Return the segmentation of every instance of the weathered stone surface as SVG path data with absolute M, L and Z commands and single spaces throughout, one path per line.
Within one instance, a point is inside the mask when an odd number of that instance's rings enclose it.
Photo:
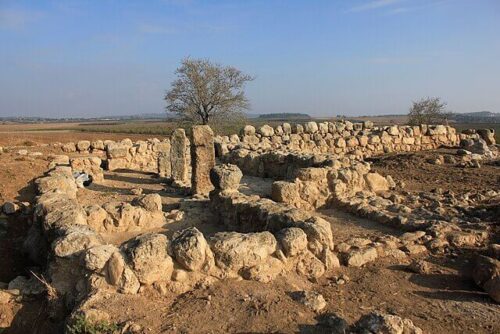
M 105 149 L 105 145 L 103 141 L 101 140 L 96 140 L 91 142 L 91 148 L 94 150 L 103 150 Z
M 150 285 L 156 281 L 169 280 L 173 270 L 173 262 L 167 251 L 168 247 L 168 240 L 166 236 L 162 234 L 145 234 L 134 239 L 125 247 L 130 261 L 131 268 L 137 277 L 138 280 L 143 284 Z
M 491 279 L 500 276 L 500 261 L 494 259 L 489 257 L 483 256 L 479 256 L 476 261 L 475 267 L 472 273 L 472 277 L 477 285 L 484 288 L 484 284 Z
M 308 134 L 316 133 L 318 130 L 318 124 L 316 122 L 312 121 L 308 122 L 307 121 L 304 125 L 304 129 L 305 133 L 310 133 Z
M 225 164 L 221 165 L 218 165 L 212 168 L 210 172 L 210 179 L 212 183 L 216 189 L 225 190 L 237 190 L 239 186 L 243 174 L 240 169 L 236 165 L 230 164 Z
M 378 253 L 375 247 L 367 247 L 367 248 L 351 250 L 346 257 L 346 262 L 347 266 L 354 267 L 359 267 L 364 265 L 367 263 L 374 261 L 378 257 Z
M 114 285 L 119 285 L 124 273 L 126 266 L 125 260 L 120 252 L 117 250 L 112 253 L 108 260 L 107 265 L 107 279 L 109 284 Z
M 277 242 L 273 235 L 269 232 L 251 233 L 244 234 L 235 232 L 219 232 L 209 239 L 209 243 L 214 254 L 217 266 L 223 269 L 236 272 L 245 267 L 253 267 L 266 261 L 270 255 L 274 253 L 277 249 Z
M 101 245 L 104 243 L 101 237 L 88 227 L 84 226 L 72 226 L 68 228 L 64 235 L 55 240 L 52 245 L 53 252 L 55 256 L 62 257 L 66 257 L 75 255 L 79 255 L 83 251 L 92 247 Z
M 23 295 L 38 295 L 44 293 L 46 290 L 45 286 L 38 279 L 33 276 L 29 278 L 22 276 L 18 276 L 10 281 L 8 285 L 8 290 L 17 290 Z
M 101 167 L 102 162 L 100 158 L 96 157 L 81 157 L 77 158 L 70 159 L 70 165 L 74 172 L 78 172 L 85 173 L 92 176 L 93 181 L 99 182 L 104 180 L 103 170 Z
M 187 180 L 188 172 L 188 166 L 186 153 L 187 139 L 184 129 L 176 129 L 173 133 L 171 139 L 171 149 L 170 153 L 172 174 L 172 180 L 180 182 L 184 182 Z
M 122 276 L 119 282 L 119 291 L 126 294 L 136 294 L 138 291 L 140 287 L 140 283 L 137 277 L 131 269 L 127 267 L 123 270 Z
M 264 137 L 270 137 L 274 135 L 274 130 L 271 126 L 267 125 L 263 125 L 258 129 L 258 133 Z
M 318 312 L 325 308 L 327 304 L 323 296 L 317 292 L 311 291 L 298 291 L 291 294 L 293 299 L 314 311 Z
M 107 145 L 107 149 L 106 151 L 108 159 L 123 158 L 127 157 L 130 147 L 123 144 L 117 143 L 112 143 Z
M 307 248 L 308 243 L 306 234 L 301 228 L 295 228 L 287 228 L 283 229 L 278 233 L 277 238 L 286 256 L 288 257 L 297 255 Z
M 171 248 L 173 253 L 174 259 L 186 269 L 192 271 L 208 270 L 213 261 L 213 255 L 208 244 L 203 235 L 197 228 L 192 227 L 175 233 L 171 242 Z
M 249 268 L 245 268 L 242 273 L 243 278 L 248 280 L 252 280 L 264 283 L 267 283 L 273 280 L 282 273 L 283 269 L 283 263 L 277 259 L 273 257 L 269 257 L 265 262 L 261 263 Z
M 493 129 L 478 129 L 477 132 L 485 142 L 488 145 L 495 145 L 496 143 L 495 134 L 495 130 Z
M 57 166 L 62 165 L 60 166 L 69 165 L 70 161 L 68 156 L 66 155 L 55 155 L 50 158 L 52 159 L 49 165 L 49 169 L 55 168 Z
M 114 252 L 118 251 L 117 247 L 113 245 L 100 245 L 88 249 L 85 253 L 84 258 L 84 264 L 87 269 L 93 271 L 100 272 L 105 266 L 111 256 Z
M 314 254 L 318 257 L 320 257 L 325 249 L 329 250 L 333 250 L 334 246 L 333 241 L 333 237 L 330 224 L 329 222 L 319 217 L 313 217 L 305 222 L 300 224 L 299 227 L 303 229 L 307 236 L 308 244 L 308 249 Z
M 158 155 L 158 175 L 161 177 L 170 178 L 171 176 L 171 169 L 170 152 L 166 153 L 167 152 L 160 152 Z
M 81 140 L 83 141 L 78 141 L 76 145 L 77 148 L 79 152 L 83 151 L 88 151 L 90 147 L 90 141 L 86 140 Z
M 299 190 L 297 184 L 291 182 L 281 181 L 273 182 L 272 187 L 271 197 L 274 201 L 279 202 L 291 204 L 296 203 L 300 198 L 298 190 Z
M 372 313 L 362 316 L 355 325 L 358 330 L 363 333 L 405 334 L 421 334 L 424 332 L 418 327 L 416 327 L 410 319 L 404 319 L 400 317 L 393 315 L 385 314 L 377 312 L 372 312 Z
M 298 256 L 298 260 L 296 266 L 296 270 L 298 274 L 305 276 L 310 279 L 318 278 L 324 275 L 326 267 L 324 263 L 313 254 L 310 251 L 306 251 Z
M 241 136 L 254 136 L 256 131 L 254 126 L 249 125 L 245 125 L 242 130 Z
M 145 209 L 152 212 L 161 211 L 162 209 L 162 204 L 161 197 L 159 194 L 153 193 L 154 194 L 149 194 L 143 195 L 137 198 L 135 201 L 136 204 Z
M 76 152 L 76 147 L 75 143 L 71 142 L 64 144 L 61 148 L 63 152 L 69 153 Z
M 484 289 L 492 299 L 498 303 L 500 303 L 500 276 L 496 276 L 485 282 L 483 287 Z
M 162 205 L 161 200 L 158 194 L 148 194 L 134 200 L 132 204 L 123 202 L 110 202 L 103 204 L 102 210 L 95 205 L 87 208 L 88 222 L 96 231 L 118 232 L 133 231 L 138 231 L 150 228 L 160 227 L 166 224 L 166 219 L 161 209 Z
M 367 184 L 370 190 L 377 192 L 387 191 L 389 188 L 389 184 L 386 178 L 379 174 L 374 172 L 370 172 L 372 173 L 366 173 L 364 177 Z
M 192 130 L 191 151 L 192 175 L 191 184 L 193 194 L 207 195 L 213 188 L 213 186 L 210 180 L 210 171 L 215 165 L 214 135 L 212 129 L 207 125 L 201 125 L 197 126 L 193 126 Z
M 11 202 L 5 202 L 3 205 L 3 212 L 8 215 L 14 214 L 15 213 L 19 211 L 20 207 L 17 203 Z

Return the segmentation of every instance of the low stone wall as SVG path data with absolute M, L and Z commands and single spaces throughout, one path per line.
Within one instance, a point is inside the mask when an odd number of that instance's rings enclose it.
M 107 143 L 106 147 L 105 147 L 107 159 L 107 169 L 111 171 L 118 169 L 127 169 L 141 171 L 158 173 L 158 163 L 159 155 L 169 153 L 171 148 L 170 141 L 169 139 L 164 139 L 161 141 L 157 139 L 153 139 L 146 141 L 138 141 L 134 143 L 130 140 L 127 139 L 120 142 L 115 142 Z
M 224 192 L 220 187 L 227 179 L 217 183 L 211 200 L 213 208 L 219 208 L 221 222 L 225 223 L 229 231 L 215 234 L 207 238 L 195 227 L 178 231 L 170 238 L 162 233 L 147 233 L 134 238 L 120 245 L 106 243 L 101 233 L 138 232 L 160 227 L 167 223 L 158 194 L 150 194 L 138 197 L 130 203 L 112 202 L 84 207 L 78 201 L 78 189 L 71 166 L 57 166 L 35 182 L 39 191 L 34 212 L 34 223 L 25 242 L 25 248 L 35 261 L 46 267 L 46 277 L 70 309 L 94 291 L 105 290 L 127 293 L 137 293 L 142 285 L 154 285 L 159 288 L 180 291 L 201 281 L 205 282 L 226 277 L 238 277 L 267 282 L 286 271 L 294 270 L 309 277 L 319 277 L 330 267 L 338 266 L 338 260 L 333 251 L 332 233 L 328 222 L 299 210 L 269 200 L 245 196 L 236 190 Z M 72 160 L 74 168 L 88 167 L 93 158 L 83 158 L 91 160 Z M 235 212 L 237 219 L 233 221 Z
M 242 148 L 238 148 L 231 151 L 221 157 L 221 161 L 237 165 L 243 171 L 245 175 L 279 179 L 289 179 L 294 177 L 299 169 L 310 167 L 321 167 L 328 166 L 349 165 L 360 158 L 353 155 L 340 156 L 332 154 L 308 154 L 296 152 L 273 151 L 271 152 L 257 152 Z
M 286 203 L 295 207 L 310 210 L 322 208 L 327 208 L 340 199 L 352 196 L 359 191 L 368 190 L 375 192 L 385 191 L 394 186 L 394 181 L 389 177 L 385 178 L 379 174 L 370 171 L 370 164 L 365 162 L 349 162 L 343 164 L 339 162 L 333 166 L 325 167 L 311 167 L 298 169 L 295 174 L 295 178 L 291 181 L 277 181 L 273 183 L 272 190 L 272 197 L 274 201 Z
M 227 254 L 218 250 L 227 248 L 231 251 L 230 243 L 236 245 L 245 240 L 247 235 L 258 235 L 260 244 L 265 246 L 267 256 L 256 258 L 252 255 L 252 266 L 244 270 L 243 276 L 252 279 L 258 279 L 262 276 L 272 278 L 284 270 L 294 270 L 311 278 L 322 276 L 326 270 L 340 265 L 337 256 L 333 253 L 334 245 L 330 223 L 307 212 L 257 196 L 248 196 L 241 193 L 237 190 L 237 182 L 228 185 L 227 178 L 235 178 L 231 174 L 239 172 L 233 164 L 232 170 L 219 165 L 213 169 L 218 177 L 213 177 L 215 190 L 210 193 L 211 207 L 213 212 L 218 215 L 228 229 L 237 232 L 218 234 L 213 242 L 216 261 L 224 263 L 228 261 Z M 245 252 L 244 247 L 240 251 Z
M 443 146 L 457 146 L 462 138 L 487 138 L 488 142 L 494 142 L 494 134 L 493 130 L 475 132 L 474 131 L 458 134 L 454 127 L 441 125 L 397 126 L 373 127 L 372 122 L 354 123 L 348 121 L 332 122 L 315 122 L 311 121 L 304 124 L 291 125 L 286 122 L 273 128 L 265 124 L 257 129 L 249 125 L 245 126 L 240 135 L 220 136 L 216 138 L 216 151 L 219 156 L 223 156 L 233 150 L 243 148 L 248 150 L 262 152 L 274 150 L 280 150 L 288 152 L 315 153 L 330 153 L 340 155 L 351 153 L 365 157 L 390 152 L 398 152 L 428 150 Z

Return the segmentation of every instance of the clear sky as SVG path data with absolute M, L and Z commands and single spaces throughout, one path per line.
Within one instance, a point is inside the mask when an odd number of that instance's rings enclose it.
M 187 0 L 60 0 L 0 0 L 0 116 L 34 116 L 71 117 L 158 113 L 164 110 L 163 94 L 174 77 L 174 71 L 183 57 L 204 57 L 223 64 L 234 65 L 257 78 L 247 86 L 247 93 L 252 105 L 251 113 L 303 112 L 318 116 L 337 115 L 364 115 L 406 113 L 412 101 L 425 96 L 439 96 L 448 102 L 450 110 L 461 112 L 488 110 L 500 113 L 500 0 L 221 0 L 217 1 Z

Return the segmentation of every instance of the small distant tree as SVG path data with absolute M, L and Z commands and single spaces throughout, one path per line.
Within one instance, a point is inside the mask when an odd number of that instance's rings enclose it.
M 199 124 L 208 124 L 215 119 L 222 121 L 229 120 L 235 117 L 240 117 L 243 111 L 249 108 L 249 102 L 246 97 L 243 90 L 246 83 L 255 78 L 243 73 L 235 67 L 218 65 L 205 59 L 193 59 L 187 58 L 182 61 L 181 65 L 176 71 L 177 79 L 172 82 L 170 90 L 166 93 L 165 98 L 167 105 L 167 111 L 178 114 L 186 121 Z
M 409 113 L 409 125 L 432 124 L 441 124 L 447 122 L 450 113 L 446 110 L 447 102 L 442 102 L 440 98 L 436 97 L 426 97 L 428 98 L 423 98 L 417 101 L 413 101 Z

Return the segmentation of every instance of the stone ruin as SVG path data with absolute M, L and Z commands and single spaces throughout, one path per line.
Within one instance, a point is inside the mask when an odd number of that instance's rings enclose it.
M 372 171 L 366 158 L 388 152 L 403 152 L 436 149 L 441 146 L 463 146 L 463 161 L 481 160 L 497 154 L 493 148 L 494 138 L 491 130 L 458 132 L 451 126 L 402 126 L 374 127 L 371 122 L 357 123 L 342 121 L 290 125 L 286 123 L 275 127 L 265 125 L 257 129 L 247 124 L 239 135 L 215 136 L 209 126 L 193 126 L 188 137 L 184 129 L 176 129 L 170 138 L 133 142 L 129 140 L 68 143 L 61 147 L 64 152 L 81 152 L 82 156 L 71 159 L 64 155 L 55 157 L 47 174 L 36 181 L 39 194 L 34 211 L 35 221 L 25 242 L 26 250 L 36 262 L 45 265 L 51 285 L 61 293 L 70 309 L 81 307 L 90 295 L 100 290 L 131 294 L 140 293 L 142 286 L 154 286 L 161 290 L 185 291 L 197 284 L 225 278 L 237 278 L 267 282 L 286 272 L 293 271 L 310 279 L 318 278 L 328 270 L 342 265 L 359 267 L 378 258 L 389 256 L 399 258 L 428 251 L 441 252 L 450 247 L 475 246 L 485 243 L 489 237 L 487 228 L 476 228 L 464 220 L 447 219 L 445 212 L 439 217 L 428 208 L 438 201 L 446 202 L 446 194 L 435 194 L 422 201 L 423 205 L 416 207 L 412 199 L 395 196 L 389 191 L 398 186 L 390 176 L 384 176 Z M 224 230 L 207 236 L 195 226 L 176 231 L 171 237 L 161 232 L 140 233 L 165 226 L 176 220 L 179 212 L 163 212 L 161 197 L 157 194 L 138 195 L 130 202 L 109 202 L 83 206 L 78 200 L 78 185 L 73 176 L 74 171 L 88 173 L 97 184 L 104 179 L 105 170 L 111 170 L 126 169 L 156 173 L 160 180 L 168 180 L 174 187 L 189 188 L 194 199 L 208 201 L 208 207 Z M 325 208 L 341 210 L 381 223 L 394 226 L 406 232 L 399 237 L 389 235 L 373 240 L 356 238 L 334 245 L 332 228 L 329 222 L 315 214 L 316 210 Z M 495 258 L 485 258 L 475 281 L 499 302 L 498 250 Z M 274 178 L 270 198 L 239 192 L 240 182 L 244 175 Z M 133 233 L 133 237 L 117 244 L 105 242 L 104 234 Z

